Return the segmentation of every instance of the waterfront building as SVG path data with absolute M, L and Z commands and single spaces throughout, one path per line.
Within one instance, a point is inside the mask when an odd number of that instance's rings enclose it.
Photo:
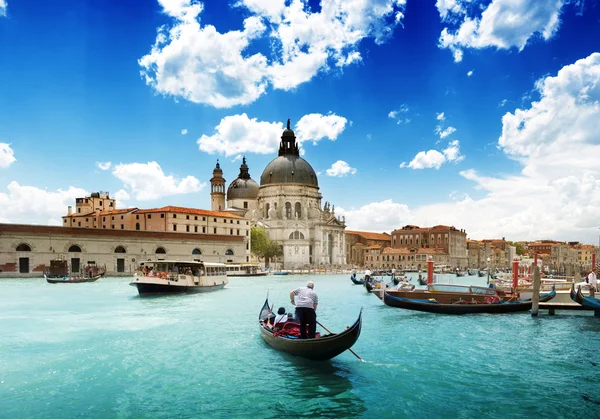
M 102 228 L 95 228 L 6 224 L 0 224 L 0 277 L 41 276 L 44 270 L 49 268 L 51 260 L 60 259 L 67 260 L 70 272 L 80 272 L 87 265 L 106 266 L 107 276 L 128 276 L 135 272 L 139 262 L 164 259 L 199 260 L 209 262 L 227 262 L 240 263 L 246 261 L 248 242 L 245 235 L 236 235 L 224 232 L 224 226 L 220 232 L 208 234 L 204 233 Z M 143 213 L 158 215 L 165 212 Z M 167 218 L 156 217 L 164 222 Z
M 391 247 L 391 235 L 387 233 L 380 233 L 359 231 L 345 230 L 346 262 L 351 265 L 360 267 L 364 266 L 366 249 L 370 246 L 375 245 L 381 246 L 382 248 Z
M 501 239 L 467 240 L 468 266 L 473 269 L 487 269 L 488 267 L 492 269 L 510 269 L 513 259 L 516 255 L 516 247 L 503 238 Z
M 431 227 L 422 228 L 414 225 L 407 225 L 399 229 L 392 231 L 392 247 L 397 249 L 406 248 L 416 253 L 420 249 L 425 249 L 426 252 L 431 249 L 437 250 L 431 253 L 434 258 L 434 263 L 439 264 L 443 264 L 435 260 L 436 256 L 440 258 L 442 254 L 447 255 L 447 264 L 453 267 L 467 267 L 468 262 L 466 240 L 466 231 L 453 227 L 438 225 Z
M 430 248 L 420 248 L 416 249 L 384 247 L 379 245 L 370 245 L 365 250 L 364 262 L 363 266 L 371 269 L 380 270 L 386 270 L 395 269 L 411 271 L 423 270 L 427 270 L 427 258 L 432 257 L 435 265 L 449 266 L 449 255 L 440 249 Z
M 335 215 L 335 207 L 326 201 L 323 206 L 317 175 L 309 163 L 301 157 L 295 135 L 288 120 L 287 128 L 282 133 L 278 154 L 264 169 L 260 178 L 260 186 L 251 177 L 244 157 L 238 177 L 227 188 L 227 207 L 224 212 L 242 214 L 254 225 L 259 225 L 265 228 L 270 239 L 277 242 L 283 249 L 282 269 L 292 269 L 310 266 L 341 266 L 346 264 L 345 245 L 345 219 Z M 218 194 L 222 172 L 216 171 L 211 180 L 211 192 L 213 181 Z

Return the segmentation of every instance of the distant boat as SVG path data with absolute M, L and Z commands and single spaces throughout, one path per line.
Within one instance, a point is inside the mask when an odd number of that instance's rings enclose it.
M 351 276 L 350 278 L 353 283 L 357 285 L 363 285 L 365 281 L 363 280 L 365 279 L 356 279 L 356 277 L 355 276 Z
M 287 271 L 277 271 L 272 274 L 276 275 L 287 275 L 290 273 Z
M 86 266 L 81 274 L 73 274 L 69 273 L 68 264 L 66 260 L 62 259 L 51 260 L 50 268 L 44 272 L 44 277 L 48 283 L 56 284 L 57 283 L 76 283 L 93 282 L 104 276 L 106 271 L 105 268 L 98 267 L 94 264 Z
M 227 264 L 227 276 L 232 277 L 251 277 L 264 276 L 268 275 L 268 271 L 262 271 L 260 265 L 251 263 L 243 263 L 241 264 Z

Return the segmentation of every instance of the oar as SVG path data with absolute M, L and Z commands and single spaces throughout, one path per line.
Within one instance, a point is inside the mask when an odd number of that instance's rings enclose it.
M 364 359 L 363 359 L 358 355 L 350 348 L 347 349 L 360 360 L 363 362 L 365 362 Z M 315 322 L 319 325 L 329 333 L 332 334 L 334 333 L 332 332 L 322 324 L 318 321 Z

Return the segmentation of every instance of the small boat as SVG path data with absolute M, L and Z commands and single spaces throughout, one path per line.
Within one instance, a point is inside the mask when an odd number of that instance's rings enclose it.
M 260 265 L 251 263 L 244 263 L 240 264 L 227 264 L 227 276 L 232 277 L 250 277 L 267 276 L 268 272 L 261 269 Z
M 485 313 L 494 314 L 518 312 L 531 310 L 533 302 L 532 299 L 508 301 L 503 301 L 498 297 L 488 296 L 483 302 L 479 301 L 472 301 L 460 300 L 449 304 L 445 303 L 441 303 L 434 298 L 426 299 L 416 299 L 394 296 L 384 290 L 384 303 L 389 306 L 399 308 L 441 314 L 468 314 Z M 549 293 L 540 295 L 539 302 L 546 302 L 552 299 L 557 294 L 554 289 Z
M 276 275 L 287 275 L 290 273 L 287 271 L 277 271 L 272 274 Z
M 362 322 L 362 307 L 354 324 L 340 333 L 332 333 L 312 339 L 300 339 L 296 337 L 288 337 L 284 335 L 278 336 L 265 323 L 271 312 L 270 306 L 267 298 L 259 314 L 259 326 L 262 339 L 273 348 L 293 355 L 313 360 L 328 360 L 351 348 L 358 339 L 360 335 Z
M 581 291 L 581 287 L 578 288 L 576 293 L 573 286 L 570 292 L 571 299 L 586 308 L 597 310 L 600 310 L 600 299 L 590 296 L 584 296 Z
M 44 277 L 48 283 L 56 284 L 59 283 L 78 283 L 93 282 L 104 276 L 104 272 L 100 273 L 102 274 L 98 274 L 91 277 L 79 276 L 65 276 L 62 278 L 48 278 L 45 273 Z
M 487 275 L 487 271 L 481 270 L 480 269 L 477 273 L 478 277 L 485 277 Z
M 62 259 L 51 260 L 50 268 L 44 272 L 44 277 L 48 283 L 56 284 L 57 283 L 77 283 L 94 282 L 105 275 L 106 269 L 98 267 L 95 264 L 86 266 L 81 274 L 70 275 L 67 261 Z
M 154 295 L 177 294 L 207 292 L 222 289 L 228 282 L 226 273 L 227 265 L 223 263 L 213 263 L 194 261 L 160 260 L 140 263 L 140 270 L 134 275 L 135 279 L 129 285 L 136 287 L 141 297 Z
M 365 281 L 364 282 L 364 278 L 362 279 L 356 279 L 356 277 L 355 276 L 351 276 L 350 278 L 353 283 L 357 285 L 363 285 Z

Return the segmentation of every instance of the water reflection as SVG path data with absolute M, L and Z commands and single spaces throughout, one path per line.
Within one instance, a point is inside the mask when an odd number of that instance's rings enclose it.
M 327 417 L 331 418 L 344 417 L 359 417 L 366 411 L 366 406 L 363 400 L 357 396 L 353 388 L 352 379 L 354 373 L 351 367 L 331 361 L 317 362 L 291 356 L 283 355 L 290 361 L 285 373 L 288 385 L 286 389 L 281 389 L 285 391 L 286 398 L 275 397 L 277 401 L 273 408 L 273 417 Z

